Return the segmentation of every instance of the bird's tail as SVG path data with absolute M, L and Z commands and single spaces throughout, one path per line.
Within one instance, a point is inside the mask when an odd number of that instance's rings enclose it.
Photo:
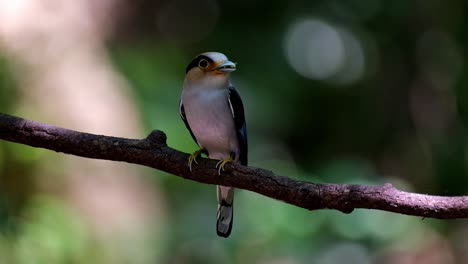
M 234 188 L 230 187 L 221 186 L 217 186 L 218 209 L 217 216 L 217 234 L 222 237 L 228 237 L 231 232 L 233 221 L 233 206 Z

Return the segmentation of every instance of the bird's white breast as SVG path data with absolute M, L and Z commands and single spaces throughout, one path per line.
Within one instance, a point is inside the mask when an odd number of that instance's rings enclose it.
M 239 148 L 237 138 L 234 122 L 228 100 L 228 89 L 209 90 L 203 89 L 191 89 L 189 90 L 184 90 L 182 94 L 182 101 L 184 106 L 186 118 L 195 137 L 200 147 L 205 149 L 210 153 L 210 158 L 219 159 L 224 159 L 228 158 L 231 152 L 237 153 Z

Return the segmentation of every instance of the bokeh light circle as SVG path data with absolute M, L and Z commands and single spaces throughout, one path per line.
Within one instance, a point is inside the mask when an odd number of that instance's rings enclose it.
M 307 78 L 323 80 L 328 78 L 335 74 L 340 67 L 344 64 L 344 48 L 343 43 L 339 34 L 332 26 L 320 20 L 314 19 L 307 19 L 294 24 L 286 35 L 286 52 L 289 63 L 299 74 Z
M 286 34 L 285 41 L 285 51 L 287 60 L 291 67 L 299 74 L 310 79 L 331 81 L 339 84 L 348 84 L 360 79 L 364 75 L 365 69 L 365 52 L 359 39 L 352 33 L 344 28 L 336 26 L 317 18 L 307 18 L 293 24 Z

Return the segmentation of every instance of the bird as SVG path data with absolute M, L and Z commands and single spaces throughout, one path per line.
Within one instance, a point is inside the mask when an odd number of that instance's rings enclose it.
M 192 172 L 192 163 L 197 163 L 197 159 L 201 154 L 205 154 L 211 159 L 220 160 L 216 165 L 219 176 L 224 170 L 224 166 L 229 163 L 239 163 L 243 165 L 247 165 L 248 152 L 246 123 L 243 103 L 239 94 L 230 81 L 230 74 L 236 70 L 236 64 L 228 59 L 223 53 L 215 52 L 206 52 L 197 56 L 188 64 L 181 94 L 179 107 L 180 115 L 192 137 L 200 149 L 192 153 L 188 159 L 188 166 Z M 216 228 L 218 236 L 228 238 L 232 230 L 233 216 L 234 188 L 225 186 L 217 186 L 217 200 L 218 204 Z

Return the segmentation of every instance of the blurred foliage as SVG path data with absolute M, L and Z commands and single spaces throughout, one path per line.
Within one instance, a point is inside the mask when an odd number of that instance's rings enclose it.
M 202 1 L 197 5 L 184 1 L 154 1 L 138 0 L 129 4 L 128 16 L 118 23 L 108 45 L 113 65 L 131 85 L 133 96 L 147 131 L 157 128 L 167 132 L 169 146 L 191 153 L 196 147 L 179 117 L 178 104 L 186 64 L 198 53 L 214 50 L 223 52 L 239 64 L 232 80 L 244 99 L 249 133 L 250 165 L 272 170 L 278 174 L 318 182 L 377 184 L 389 182 L 407 191 L 445 195 L 463 195 L 468 191 L 466 127 L 468 123 L 468 74 L 465 65 L 468 52 L 467 4 L 462 1 L 383 1 L 379 0 L 323 1 Z M 349 215 L 327 210 L 310 212 L 245 191 L 237 191 L 233 234 L 226 240 L 215 236 L 216 199 L 214 187 L 151 171 L 154 184 L 162 187 L 169 214 L 167 228 L 152 248 L 160 253 L 159 263 L 377 263 L 419 263 L 417 256 L 438 254 L 433 263 L 464 263 L 464 247 L 454 246 L 468 242 L 455 234 L 466 234 L 467 223 L 424 219 L 371 210 L 357 210 Z M 45 152 L 16 144 L 0 142 L 0 235 L 0 263 L 135 263 L 124 257 L 137 246 L 125 245 L 127 251 L 106 252 L 106 245 L 91 238 L 92 230 L 80 223 L 65 202 L 51 194 L 37 191 L 32 176 Z M 13 63 L 0 58 L 0 112 L 15 113 L 19 98 L 14 79 L 26 73 L 11 72 Z M 318 32 L 316 41 L 340 39 L 342 43 L 326 42 L 322 45 L 306 42 L 318 50 L 298 50 L 304 58 L 313 58 L 305 68 L 294 68 L 302 59 L 289 54 L 287 46 L 299 47 L 309 39 L 292 42 L 288 39 L 295 25 L 309 25 L 310 36 Z M 331 58 L 340 59 L 333 48 L 346 52 L 349 43 L 360 52 L 347 54 L 342 68 L 334 70 Z M 351 79 L 344 73 L 357 72 L 353 62 L 362 59 L 362 72 Z M 323 77 L 313 70 L 327 68 L 333 73 Z M 142 257 L 139 263 L 155 263 Z M 148 226 L 148 232 L 152 233 L 156 227 Z M 202 21 L 213 21 L 208 26 Z
M 1 86 L 0 93 L 0 110 L 4 112 L 9 110 L 17 97 L 15 86 L 15 81 L 14 83 L 13 77 L 11 73 L 11 69 L 8 65 L 7 59 L 0 54 L 0 88 Z

